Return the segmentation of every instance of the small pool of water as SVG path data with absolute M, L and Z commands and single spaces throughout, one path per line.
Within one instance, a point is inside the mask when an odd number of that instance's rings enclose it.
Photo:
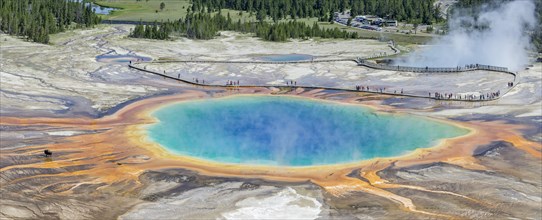
M 100 62 L 115 63 L 126 63 L 130 61 L 134 62 L 139 60 L 140 61 L 151 61 L 152 59 L 148 57 L 141 56 L 130 54 L 123 54 L 125 55 L 117 54 L 105 54 L 97 56 L 96 57 L 96 61 Z
M 290 166 L 305 166 L 346 163 L 381 157 L 391 157 L 407 154 L 418 148 L 425 148 L 435 146 L 439 140 L 467 134 L 468 130 L 426 118 L 409 115 L 381 114 L 364 107 L 298 98 L 275 96 L 239 96 L 226 98 L 189 101 L 171 105 L 157 110 L 153 114 L 160 122 L 147 127 L 149 138 L 174 153 L 217 162 L 247 164 Z
M 93 4 L 91 4 L 91 6 L 93 10 L 96 14 L 108 15 L 109 14 L 113 11 L 118 10 L 115 8 L 105 7 Z
M 85 3 L 85 5 L 89 5 L 90 4 L 93 11 L 97 14 L 107 15 L 111 13 L 113 11 L 118 10 L 115 8 L 105 7 L 95 4 L 91 2 L 89 3 Z M 72 1 L 81 2 L 84 0 L 65 0 L 68 1 Z
M 257 58 L 257 59 L 265 61 L 281 62 L 296 61 L 300 61 L 309 60 L 313 59 L 313 56 L 304 54 L 285 54 L 283 55 L 275 55 L 265 56 Z

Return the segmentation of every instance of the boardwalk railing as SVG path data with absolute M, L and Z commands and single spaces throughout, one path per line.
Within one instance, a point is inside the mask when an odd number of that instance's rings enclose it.
M 388 45 L 393 52 L 392 54 L 388 54 L 387 52 L 382 52 L 371 55 L 366 57 L 360 58 L 361 57 L 356 58 L 355 62 L 359 63 L 359 60 L 367 60 L 381 58 L 387 57 L 401 53 L 399 52 L 401 51 L 392 44 L 388 44 Z
M 386 65 L 374 63 L 366 60 L 368 58 L 357 58 L 356 61 L 358 65 L 368 67 L 373 69 L 377 69 L 395 71 L 411 72 L 426 73 L 424 72 L 431 73 L 456 73 L 463 72 L 480 70 L 500 72 L 510 74 L 514 76 L 514 82 L 517 75 L 516 73 L 510 71 L 505 67 L 500 67 L 487 65 L 475 64 L 468 65 L 448 68 L 444 67 L 420 67 L 396 66 Z
M 514 83 L 516 81 L 516 73 L 509 71 L 508 68 L 486 65 L 475 64 L 452 68 L 417 67 L 399 66 L 394 66 L 378 64 L 366 60 L 385 56 L 385 53 L 370 57 L 351 59 L 346 58 L 340 59 L 326 59 L 314 60 L 292 61 L 227 61 L 205 60 L 168 60 L 145 62 L 130 62 L 129 67 L 138 70 L 158 75 L 183 82 L 189 84 L 200 86 L 223 87 L 241 88 L 246 87 L 268 87 L 271 85 L 217 85 L 200 83 L 182 79 L 180 75 L 176 76 L 171 76 L 167 74 L 149 70 L 145 67 L 142 68 L 135 65 L 145 63 L 230 63 L 253 64 L 288 64 L 311 63 L 336 62 L 343 61 L 351 61 L 356 62 L 359 66 L 363 66 L 374 69 L 378 69 L 394 71 L 416 72 L 423 73 L 455 73 L 478 70 L 493 71 L 509 74 L 514 76 Z M 472 102 L 481 102 L 499 99 L 502 95 L 498 95 L 489 97 L 475 96 L 467 98 L 467 96 L 463 99 L 460 97 L 445 98 L 432 96 L 426 96 L 411 94 L 395 93 L 379 91 L 360 90 L 359 88 L 353 89 L 340 88 L 317 86 L 308 86 L 274 85 L 270 87 L 283 88 L 294 88 L 317 89 L 360 92 L 380 94 L 408 97 L 426 98 L 438 100 Z M 503 95 L 517 85 L 516 82 Z
M 129 64 L 129 67 L 137 70 L 161 76 L 167 78 L 183 82 L 189 84 L 199 86 L 211 87 L 228 88 L 241 88 L 262 87 L 289 88 L 319 89 L 336 91 L 355 92 L 360 92 L 378 94 L 397 96 L 403 97 L 424 98 L 437 100 L 448 101 L 475 102 L 481 102 L 497 100 L 500 96 L 493 97 L 485 99 L 471 99 L 451 98 L 447 99 L 430 96 L 426 96 L 413 94 L 401 93 L 396 93 L 377 91 L 353 89 L 331 87 L 317 86 L 308 86 L 298 85 L 294 86 L 290 85 L 229 85 L 207 84 L 192 81 L 183 79 L 177 76 L 172 76 L 168 74 L 151 70 L 149 70 L 145 67 L 141 68 L 142 67 L 135 66 L 140 63 Z

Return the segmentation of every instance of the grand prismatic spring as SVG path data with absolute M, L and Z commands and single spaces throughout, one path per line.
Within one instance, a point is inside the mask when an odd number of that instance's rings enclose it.
M 418 148 L 430 147 L 437 144 L 440 139 L 454 137 L 466 134 L 467 130 L 421 117 L 409 115 L 382 114 L 365 107 L 310 100 L 301 98 L 266 96 L 242 96 L 226 98 L 192 101 L 171 105 L 157 111 L 153 114 L 160 122 L 149 127 L 150 138 L 175 153 L 215 161 L 229 163 L 256 164 L 292 166 L 308 166 L 352 162 L 380 157 L 391 157 L 404 155 Z
M 382 219 L 445 220 L 542 219 L 542 19 L 542 0 L 240 0 L 46 0 L 0 0 L 0 219 L 122 220 L 205 219 Z

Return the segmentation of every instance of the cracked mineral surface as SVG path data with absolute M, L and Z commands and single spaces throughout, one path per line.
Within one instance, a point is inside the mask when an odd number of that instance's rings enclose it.
M 265 42 L 244 34 L 225 32 L 215 39 L 207 41 L 180 39 L 161 41 L 126 38 L 132 25 L 102 25 L 92 29 L 71 31 L 53 36 L 51 45 L 32 43 L 0 33 L 0 141 L 0 219 L 219 219 L 258 218 L 333 219 L 444 219 L 454 218 L 477 219 L 542 219 L 542 163 L 541 159 L 542 123 L 542 63 L 536 63 L 519 73 L 518 84 L 511 89 L 505 84 L 513 79 L 510 75 L 481 71 L 442 75 L 376 70 L 358 66 L 354 62 L 344 61 L 327 63 L 267 64 L 140 63 L 139 66 L 191 80 L 195 78 L 204 79 L 211 84 L 223 84 L 228 80 L 239 80 L 259 87 L 239 89 L 194 86 L 129 68 L 128 63 L 116 60 L 97 60 L 96 56 L 105 54 L 150 58 L 154 60 L 225 60 L 248 61 L 271 55 L 290 54 L 306 54 L 318 59 L 347 59 L 392 52 L 387 43 L 370 40 L 310 40 L 279 43 Z M 291 95 L 371 106 L 381 111 L 420 115 L 472 127 L 476 134 L 462 141 L 452 141 L 435 148 L 421 150 L 406 158 L 381 158 L 350 165 L 310 169 L 282 169 L 244 168 L 207 164 L 176 158 L 144 141 L 135 125 L 153 123 L 143 116 L 147 109 L 169 101 L 229 96 L 237 94 Z M 321 86 L 352 89 L 356 84 L 421 95 L 429 92 L 479 94 L 500 90 L 505 94 L 498 100 L 487 102 L 459 102 L 376 94 L 306 89 L 301 86 Z M 288 89 L 273 87 L 294 79 L 301 87 Z M 45 148 L 53 151 L 53 157 L 43 157 Z

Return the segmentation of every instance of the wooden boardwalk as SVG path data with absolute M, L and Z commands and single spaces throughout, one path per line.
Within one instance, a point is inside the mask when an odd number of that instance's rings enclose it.
M 457 73 L 473 71 L 478 71 L 476 70 L 485 71 L 490 71 L 503 73 L 508 74 L 514 76 L 514 81 L 516 81 L 517 73 L 511 72 L 505 67 L 501 67 L 486 65 L 474 64 L 449 68 L 443 67 L 417 67 L 399 66 L 395 66 L 378 64 L 366 61 L 366 59 L 361 58 L 357 58 L 356 63 L 361 66 L 363 66 L 374 69 L 386 70 L 393 71 L 414 72 L 419 73 Z
M 383 92 L 364 90 L 317 86 L 307 86 L 275 85 L 272 86 L 268 85 L 226 85 L 206 84 L 198 83 L 158 72 L 135 66 L 138 64 L 147 63 L 221 63 L 234 64 L 238 63 L 243 64 L 289 64 L 312 63 L 337 62 L 344 61 L 351 61 L 355 62 L 360 66 L 364 66 L 375 69 L 381 69 L 372 65 L 364 65 L 365 62 L 360 62 L 359 58 L 357 59 L 330 59 L 322 60 L 300 61 L 286 61 L 282 62 L 262 61 L 222 61 L 200 60 L 189 60 L 167 61 L 156 61 L 137 63 L 130 63 L 128 67 L 141 71 L 157 75 L 192 85 L 205 87 L 224 88 L 247 88 L 262 87 L 285 88 L 290 89 L 294 88 L 313 89 L 319 89 L 335 91 L 358 92 L 404 97 L 421 98 L 443 101 L 477 102 L 485 102 L 497 100 L 513 88 L 513 87 L 496 97 L 484 99 L 474 99 L 440 98 L 429 96 L 416 95 L 412 94 Z M 503 72 L 507 74 L 512 74 L 514 77 L 514 87 L 517 85 L 516 80 L 516 74 L 508 71 L 493 70 L 491 71 Z M 463 71 L 453 71 L 456 72 L 465 72 Z

